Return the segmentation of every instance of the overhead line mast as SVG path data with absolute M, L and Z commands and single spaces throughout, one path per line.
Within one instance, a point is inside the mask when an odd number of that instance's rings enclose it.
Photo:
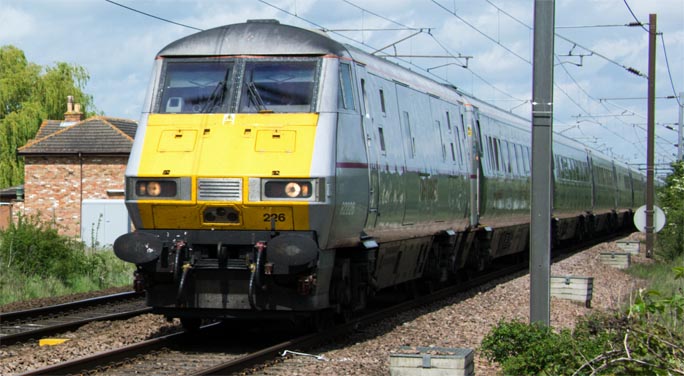
M 554 0 L 535 0 L 534 13 L 533 89 L 532 98 L 532 168 L 531 201 L 530 252 L 530 322 L 538 322 L 550 326 L 550 261 L 551 239 L 551 213 L 553 193 L 551 179 L 553 109 L 553 75 L 555 4 Z
M 648 84 L 648 103 L 647 126 L 648 130 L 647 145 L 647 167 L 646 206 L 645 214 L 646 214 L 645 228 L 646 232 L 646 257 L 650 258 L 653 256 L 654 238 L 654 176 L 655 172 L 654 163 L 655 137 L 655 87 L 656 83 L 655 78 L 656 73 L 655 68 L 656 50 L 655 50 L 657 30 L 657 14 L 649 14 L 649 31 Z

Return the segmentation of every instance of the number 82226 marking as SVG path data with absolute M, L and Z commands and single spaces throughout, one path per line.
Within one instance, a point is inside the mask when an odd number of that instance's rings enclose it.
M 286 221 L 286 217 L 285 213 L 266 213 L 264 214 L 263 215 L 263 221 L 266 222 L 272 222 L 270 221 L 278 222 L 282 222 Z

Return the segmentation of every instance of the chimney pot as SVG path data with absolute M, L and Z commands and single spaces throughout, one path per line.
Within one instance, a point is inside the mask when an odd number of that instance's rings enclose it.
M 67 96 L 67 111 L 65 114 L 64 121 L 68 123 L 71 122 L 78 122 L 83 120 L 83 114 L 81 111 L 81 107 L 80 103 L 74 103 L 74 97 L 70 95 L 71 96 Z

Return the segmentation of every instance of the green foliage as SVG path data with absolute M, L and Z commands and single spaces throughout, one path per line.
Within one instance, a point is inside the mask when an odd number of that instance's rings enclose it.
M 59 61 L 53 66 L 44 68 L 28 61 L 21 50 L 13 46 L 1 46 L 0 51 L 0 188 L 23 183 L 23 161 L 16 156 L 16 150 L 36 135 L 42 120 L 49 119 L 62 119 L 66 108 L 66 97 L 71 94 L 77 103 L 81 104 L 84 112 L 89 115 L 87 108 L 92 106 L 93 98 L 82 91 L 90 77 L 84 68 Z
M 657 238 L 659 251 L 655 254 L 667 261 L 671 261 L 684 254 L 684 161 L 672 162 L 672 173 L 667 176 L 665 180 L 665 185 L 658 190 L 658 201 L 666 215 L 666 225 L 658 234 Z
M 49 224 L 41 223 L 38 217 L 28 217 L 20 215 L 16 223 L 11 223 L 0 239 L 0 261 L 4 267 L 15 269 L 26 275 L 53 276 L 57 278 L 64 278 L 73 274 L 83 273 L 88 269 L 80 256 L 83 252 L 83 245 L 73 239 L 59 235 L 57 229 Z
M 96 290 L 111 287 L 131 284 L 133 271 L 132 264 L 121 261 L 110 251 L 99 250 L 88 254 L 83 243 L 59 234 L 53 225 L 40 222 L 36 217 L 19 216 L 18 221 L 10 225 L 8 229 L 0 232 L 0 304 L 4 304 L 12 301 Z
M 649 281 L 649 289 L 655 291 L 662 296 L 672 296 L 681 295 L 684 287 L 684 277 L 680 277 L 684 272 L 684 267 L 678 266 L 673 268 L 673 265 L 684 265 L 684 255 L 678 256 L 678 258 L 671 262 L 640 263 L 632 265 L 627 271 L 630 274 L 642 279 Z
M 603 375 L 626 374 L 634 375 L 675 374 L 684 374 L 684 338 L 682 324 L 684 316 L 684 297 L 681 292 L 684 281 L 684 267 L 675 267 L 670 275 L 680 285 L 673 294 L 664 294 L 654 290 L 640 290 L 633 303 L 624 314 L 589 316 L 580 321 L 574 331 L 563 330 L 559 334 L 546 326 L 535 324 L 530 325 L 517 321 L 500 323 L 483 339 L 481 350 L 487 358 L 500 364 L 504 374 L 527 375 Z
M 563 330 L 558 333 L 546 326 L 538 323 L 528 324 L 519 321 L 501 322 L 483 339 L 481 349 L 488 360 L 499 362 L 505 375 L 572 375 L 575 370 L 585 363 L 587 358 L 599 354 L 605 350 L 606 339 L 613 335 L 611 331 L 603 327 L 597 319 L 592 317 L 579 325 L 574 333 L 568 330 Z M 584 341 L 577 341 L 576 335 L 582 335 L 588 339 Z

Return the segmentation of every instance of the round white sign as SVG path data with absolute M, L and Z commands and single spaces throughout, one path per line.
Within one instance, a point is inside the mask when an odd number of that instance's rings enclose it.
M 643 205 L 635 211 L 633 220 L 636 227 L 640 232 L 646 232 L 646 205 Z M 664 226 L 666 222 L 665 214 L 662 209 L 654 205 L 653 210 L 653 220 L 654 232 L 659 232 Z

